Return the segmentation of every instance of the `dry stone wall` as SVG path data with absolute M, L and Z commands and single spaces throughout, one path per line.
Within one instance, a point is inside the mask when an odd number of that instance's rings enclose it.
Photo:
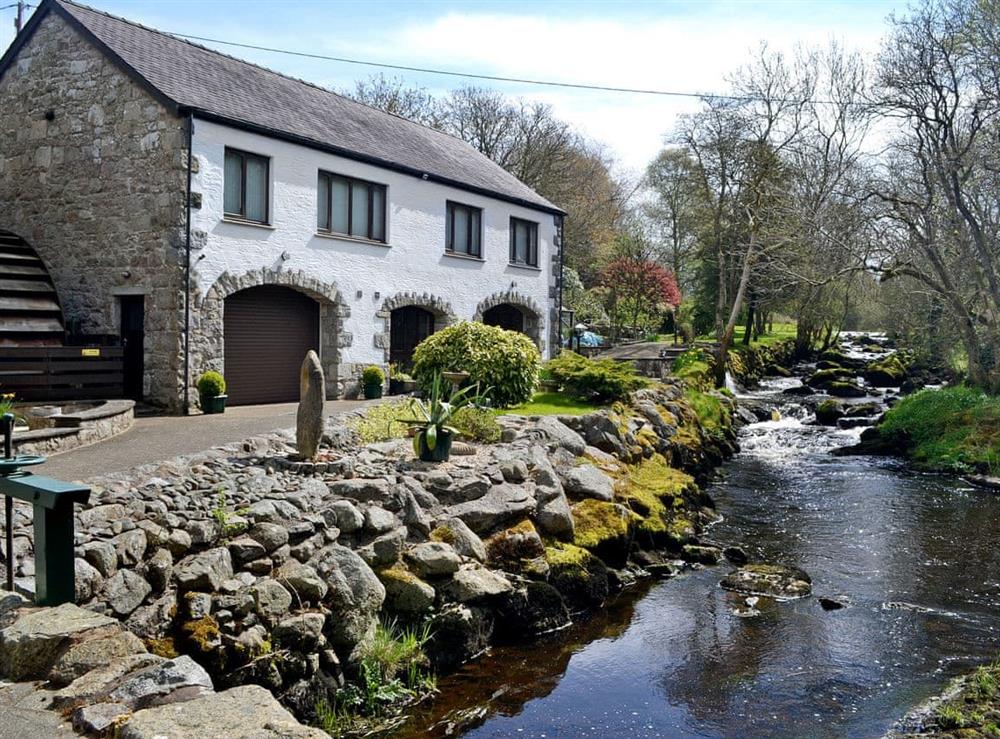
M 175 408 L 182 391 L 180 322 L 183 316 L 186 170 L 186 122 L 170 112 L 55 13 L 48 13 L 0 81 L 0 227 L 24 237 L 35 249 L 52 276 L 66 319 L 90 334 L 119 334 L 117 295 L 140 294 L 145 295 L 145 391 L 150 399 Z
M 302 719 L 313 720 L 315 707 L 342 686 L 370 642 L 380 617 L 431 625 L 430 656 L 437 670 L 448 670 L 495 642 L 521 639 L 567 625 L 575 613 L 599 606 L 613 590 L 649 573 L 674 574 L 688 562 L 711 563 L 722 559 L 722 551 L 698 541 L 698 532 L 715 514 L 692 477 L 734 449 L 732 437 L 706 436 L 678 386 L 662 385 L 636 393 L 631 402 L 576 418 L 501 416 L 501 443 L 458 445 L 450 462 L 437 464 L 415 461 L 408 438 L 360 446 L 343 417 L 330 419 L 311 475 L 285 464 L 297 454 L 292 431 L 264 436 L 160 464 L 91 480 L 95 494 L 77 514 L 77 601 L 83 608 L 124 626 L 159 656 L 188 655 L 224 688 L 252 682 L 267 687 Z M 15 508 L 15 551 L 19 577 L 29 580 L 33 567 L 29 507 Z

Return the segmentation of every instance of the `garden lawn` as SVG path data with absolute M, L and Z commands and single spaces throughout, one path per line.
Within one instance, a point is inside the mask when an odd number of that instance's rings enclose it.
M 535 394 L 530 402 L 508 409 L 501 409 L 497 411 L 498 415 L 511 414 L 530 416 L 535 415 L 539 416 L 548 415 L 584 415 L 603 406 L 599 404 L 587 402 L 558 392 L 541 392 Z
M 785 323 L 774 322 L 772 331 L 766 332 L 756 339 L 752 341 L 751 346 L 767 346 L 796 338 L 797 324 L 793 322 Z M 745 326 L 739 326 L 735 329 L 731 347 L 732 351 L 744 351 L 747 347 L 742 343 L 745 333 Z M 715 341 L 715 334 L 707 334 L 697 338 L 698 340 Z

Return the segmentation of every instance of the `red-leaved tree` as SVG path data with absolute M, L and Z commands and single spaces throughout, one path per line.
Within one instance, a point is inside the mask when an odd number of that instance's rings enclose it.
M 607 290 L 607 311 L 612 323 L 613 333 L 624 324 L 644 331 L 655 330 L 661 323 L 665 313 L 674 309 L 680 304 L 681 296 L 677 280 L 672 272 L 654 261 L 626 256 L 617 258 L 608 265 L 603 272 L 602 283 Z

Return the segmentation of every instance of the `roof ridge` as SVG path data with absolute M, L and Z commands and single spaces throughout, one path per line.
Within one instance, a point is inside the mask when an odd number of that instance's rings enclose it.
M 430 126 L 398 114 L 387 111 L 305 79 L 299 78 L 195 42 L 166 31 L 148 26 L 133 20 L 72 0 L 51 0 L 55 3 L 83 9 L 170 39 L 184 43 L 190 46 L 246 65 L 294 82 L 308 86 L 327 94 L 332 95 L 351 104 L 358 105 L 405 122 L 421 129 L 451 138 L 475 149 L 471 144 L 460 137 L 447 131 Z

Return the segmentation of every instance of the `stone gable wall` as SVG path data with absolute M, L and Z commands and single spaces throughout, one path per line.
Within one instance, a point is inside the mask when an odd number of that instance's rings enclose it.
M 183 391 L 183 275 L 185 239 L 185 199 L 187 180 L 186 121 L 173 115 L 54 12 L 45 17 L 0 82 L 0 228 L 11 230 L 30 242 L 51 273 L 67 321 L 79 321 L 82 333 L 119 334 L 118 294 L 145 295 L 145 395 L 151 400 L 176 409 Z

